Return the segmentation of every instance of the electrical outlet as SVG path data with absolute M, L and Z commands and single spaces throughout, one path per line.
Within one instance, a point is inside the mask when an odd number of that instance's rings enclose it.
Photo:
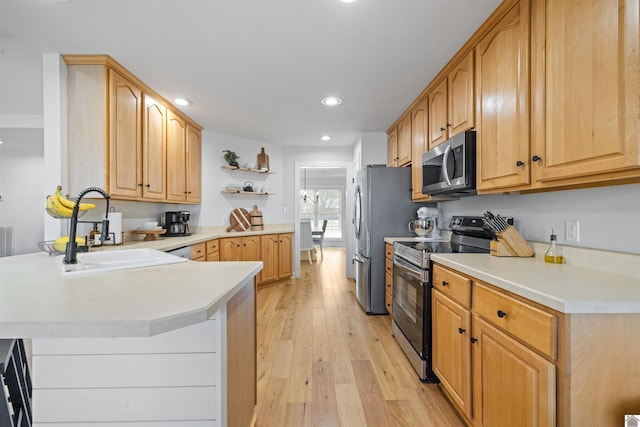
M 575 220 L 565 221 L 565 240 L 568 242 L 579 242 L 579 221 Z

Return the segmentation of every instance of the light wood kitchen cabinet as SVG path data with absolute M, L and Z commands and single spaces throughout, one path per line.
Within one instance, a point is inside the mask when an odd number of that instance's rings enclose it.
M 429 148 L 432 148 L 459 133 L 474 127 L 474 58 L 473 51 L 465 56 L 433 90 L 429 92 L 428 99 L 428 137 Z
M 472 418 L 471 377 L 471 315 L 470 310 L 457 303 L 440 292 L 436 291 L 432 293 L 432 341 L 433 345 L 432 356 L 433 370 L 441 382 L 441 386 L 446 390 L 447 394 L 468 419 Z
M 137 198 L 141 196 L 142 190 L 142 91 L 127 79 L 113 70 L 109 70 L 109 157 L 109 178 L 106 190 L 111 196 L 121 196 L 129 198 Z
M 174 202 L 186 202 L 186 121 L 172 112 L 169 112 L 167 120 L 167 200 Z
M 427 121 L 428 101 L 426 97 L 416 105 L 411 111 L 411 127 L 412 149 L 411 153 L 412 159 L 411 165 L 412 171 L 412 199 L 414 202 L 431 200 L 430 196 L 422 193 L 423 180 L 422 155 L 428 150 L 427 135 L 428 125 Z
M 290 278 L 293 270 L 292 257 L 292 233 L 287 233 L 283 234 L 261 235 L 261 252 L 263 264 L 261 283 L 265 283 Z
M 411 154 L 412 152 L 412 140 L 411 115 L 407 114 L 398 124 L 397 128 L 398 130 L 397 145 L 396 156 L 397 154 L 396 166 L 402 167 L 410 164 L 412 160 Z
M 202 152 L 201 131 L 187 122 L 186 137 L 186 203 L 200 203 L 201 199 Z
M 477 191 L 490 190 L 528 185 L 530 181 L 530 168 L 529 155 L 530 151 L 529 106 L 529 0 L 521 0 L 515 4 L 490 32 L 483 37 L 476 47 L 476 69 L 477 109 L 476 132 L 477 162 Z
M 393 128 L 388 134 L 387 143 L 387 167 L 397 167 L 397 157 L 398 141 L 398 137 L 397 128 Z
M 556 425 L 556 392 L 555 365 L 512 338 L 477 315 L 473 319 L 474 358 L 473 363 L 474 404 L 473 408 L 474 426 L 488 427 L 493 426 L 514 426 L 551 427 Z
M 191 254 L 190 259 L 194 261 L 200 261 L 198 262 L 206 261 L 206 246 L 205 242 L 201 242 L 203 243 L 199 243 L 192 245 L 191 246 Z
M 386 243 L 385 248 L 385 307 L 388 313 L 392 316 L 393 303 L 392 305 L 393 295 L 393 247 L 391 243 Z
M 220 261 L 220 239 L 213 239 L 206 242 L 206 261 Z
M 159 202 L 199 203 L 201 197 L 200 134 L 201 128 L 115 61 L 106 55 L 63 55 L 67 67 L 67 192 L 73 196 L 86 188 L 95 186 L 104 188 L 114 200 L 133 200 Z M 183 187 L 180 201 L 175 197 L 169 198 L 168 185 L 176 193 L 175 187 Z M 183 178 L 176 183 L 175 162 L 181 166 Z M 167 166 L 173 167 L 171 179 L 167 174 Z M 181 146 L 183 154 L 178 154 L 175 148 Z M 185 197 L 185 191 L 191 191 L 191 197 Z M 180 131 L 186 133 L 183 137 L 178 135 Z M 170 133 L 172 145 L 168 146 Z
M 634 0 L 593 0 L 586 4 L 565 0 L 541 0 L 533 2 L 532 17 L 537 30 L 532 33 L 532 77 L 534 102 L 532 111 L 533 125 L 532 158 L 537 159 L 532 164 L 533 177 L 543 187 L 591 182 L 601 182 L 640 176 L 639 136 L 638 119 L 640 115 L 640 33 L 638 15 L 638 2 Z
M 145 199 L 162 201 L 166 199 L 166 129 L 167 109 L 147 95 L 143 93 L 143 121 L 142 144 L 142 197 Z
M 440 265 L 434 265 L 433 274 L 432 324 L 433 328 L 433 368 L 450 400 L 469 425 L 488 427 L 508 425 L 554 426 L 556 411 L 556 394 L 557 326 L 558 316 L 550 310 L 544 310 L 523 299 L 511 296 L 486 284 Z

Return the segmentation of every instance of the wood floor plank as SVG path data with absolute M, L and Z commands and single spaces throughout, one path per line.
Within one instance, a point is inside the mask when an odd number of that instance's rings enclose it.
M 259 288 L 257 297 L 258 319 L 258 384 L 257 425 L 267 427 L 333 426 L 357 427 L 398 426 L 459 427 L 464 426 L 436 384 L 422 384 L 391 334 L 391 318 L 387 316 L 367 316 L 356 300 L 354 282 L 345 277 L 345 248 L 325 248 L 323 258 L 310 265 L 306 262 L 301 263 L 301 278 L 289 280 L 276 285 Z

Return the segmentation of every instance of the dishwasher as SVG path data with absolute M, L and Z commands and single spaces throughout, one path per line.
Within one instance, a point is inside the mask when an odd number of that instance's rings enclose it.
M 174 249 L 166 251 L 166 253 L 168 253 L 172 255 L 178 256 L 182 258 L 190 259 L 191 255 L 191 250 L 190 246 L 183 246 L 185 247 L 181 247 Z

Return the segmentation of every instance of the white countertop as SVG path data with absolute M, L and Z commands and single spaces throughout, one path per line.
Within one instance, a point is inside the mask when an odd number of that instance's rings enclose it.
M 547 264 L 540 258 L 495 257 L 488 254 L 439 254 L 430 255 L 433 261 L 528 299 L 564 313 L 640 313 L 640 278 L 622 275 L 566 264 Z
M 55 257 L 42 253 L 0 258 L 0 338 L 119 337 L 138 337 L 151 336 L 204 321 L 225 305 L 232 296 L 261 270 L 263 265 L 262 261 L 242 262 L 187 262 L 103 273 L 69 278 L 58 275 L 55 264 Z

